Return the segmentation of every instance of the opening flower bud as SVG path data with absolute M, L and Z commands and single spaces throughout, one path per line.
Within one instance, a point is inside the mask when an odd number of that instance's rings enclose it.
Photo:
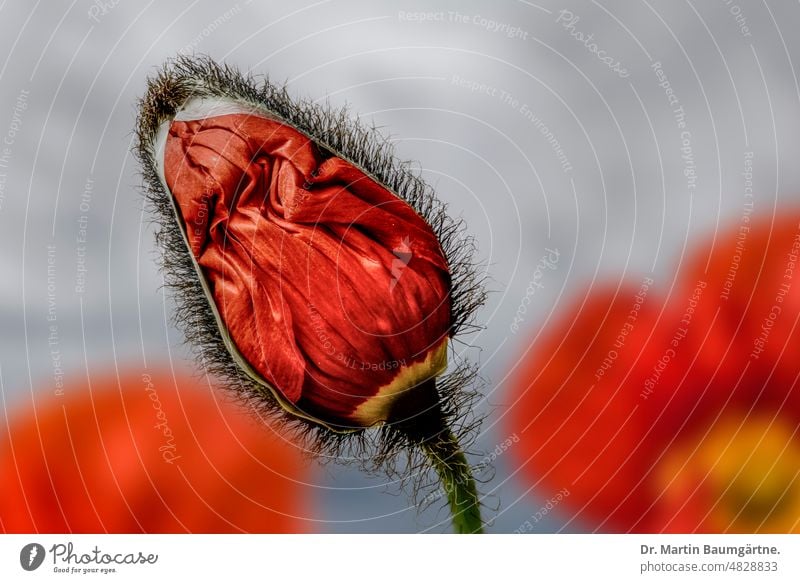
M 165 184 L 173 196 L 179 221 L 229 346 L 290 411 L 336 428 L 363 427 L 390 420 L 396 398 L 445 370 L 448 335 L 451 329 L 450 278 L 447 261 L 434 231 L 412 207 L 353 164 L 320 147 L 295 128 L 232 102 L 197 99 L 189 101 L 172 120 L 163 123 L 157 144 Z
M 467 387 L 475 372 L 463 364 L 447 376 L 449 340 L 468 325 L 486 297 L 472 257 L 474 248 L 460 221 L 454 221 L 421 178 L 396 159 L 387 140 L 340 111 L 291 99 L 285 90 L 204 58 L 178 57 L 151 80 L 137 119 L 138 150 L 150 201 L 160 227 L 156 237 L 163 250 L 163 273 L 176 301 L 175 319 L 206 369 L 259 408 L 281 414 L 284 421 L 310 438 L 309 449 L 334 458 L 351 442 L 367 467 L 384 466 L 396 451 L 410 453 L 409 470 L 419 466 L 418 451 L 445 484 L 458 532 L 481 531 L 477 492 L 459 443 L 477 427 L 468 408 L 476 393 Z

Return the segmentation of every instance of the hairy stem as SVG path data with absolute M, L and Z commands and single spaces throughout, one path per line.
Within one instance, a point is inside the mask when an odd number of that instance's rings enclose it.
M 437 472 L 449 504 L 455 531 L 460 534 L 483 533 L 483 525 L 480 514 L 480 504 L 476 486 L 471 469 L 456 437 L 448 425 L 441 408 L 440 397 L 436 388 L 435 379 L 430 379 L 408 392 L 395 405 L 394 412 L 396 417 L 392 425 L 425 453 L 431 467 Z
M 483 533 L 483 526 L 480 514 L 480 505 L 475 482 L 469 465 L 455 437 L 451 431 L 447 430 L 440 433 L 435 437 L 425 441 L 421 445 L 432 465 L 438 473 L 450 507 L 454 529 L 459 534 L 476 534 Z

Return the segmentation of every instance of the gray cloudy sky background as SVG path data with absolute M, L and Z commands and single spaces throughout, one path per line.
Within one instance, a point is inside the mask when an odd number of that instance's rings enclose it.
M 187 2 L 78 1 L 61 3 L 12 0 L 0 3 L 0 272 L 0 383 L 7 408 L 33 391 L 53 391 L 53 364 L 48 344 L 48 256 L 57 269 L 54 296 L 62 363 L 66 379 L 80 380 L 88 369 L 142 369 L 163 364 L 185 369 L 193 365 L 168 319 L 170 306 L 161 289 L 151 225 L 143 211 L 136 164 L 130 153 L 136 101 L 156 67 L 179 51 L 197 51 L 289 84 L 292 94 L 344 104 L 391 136 L 401 158 L 418 161 L 424 175 L 474 233 L 494 291 L 478 319 L 485 329 L 471 337 L 467 356 L 479 362 L 490 389 L 480 407 L 489 414 L 477 446 L 487 452 L 510 436 L 502 417 L 514 401 L 503 383 L 523 350 L 551 317 L 596 286 L 652 275 L 661 294 L 668 295 L 677 269 L 699 238 L 738 219 L 742 212 L 744 159 L 752 151 L 756 212 L 773 213 L 777 204 L 800 202 L 800 91 L 798 84 L 800 6 L 795 2 L 638 0 L 631 2 L 463 2 L 449 1 Z M 419 514 L 397 487 L 353 469 L 330 466 L 314 472 L 320 498 L 313 517 L 324 532 L 448 532 L 448 516 L 437 504 Z M 499 457 L 494 478 L 484 486 L 492 532 L 512 532 L 544 503 L 515 478 L 510 458 Z M 685 112 L 696 172 L 695 189 L 689 187 L 680 133 L 657 71 L 663 71 Z M 559 250 L 557 266 L 546 270 L 516 329 L 512 325 L 545 250 Z M 568 514 L 557 510 L 535 528 L 540 531 L 581 530 Z M 615 72 L 569 33 L 594 34 L 593 41 L 624 68 Z M 85 274 L 79 271 L 81 230 L 86 238 Z M 579 19 L 568 29 L 565 10 Z

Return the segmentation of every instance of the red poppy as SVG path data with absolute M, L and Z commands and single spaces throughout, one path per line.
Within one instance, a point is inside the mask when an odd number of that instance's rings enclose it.
M 214 391 L 199 380 L 160 373 L 142 374 L 130 373 L 121 377 L 106 376 L 63 388 L 63 396 L 35 394 L 33 403 L 10 412 L 8 429 L 0 435 L 0 473 L 3 477 L 3 494 L 0 498 L 0 527 L 7 533 L 56 533 L 307 532 L 311 489 L 303 485 L 307 474 L 300 452 L 234 406 L 216 399 Z
M 447 341 L 452 326 L 449 267 L 433 228 L 408 204 L 351 163 L 321 150 L 304 134 L 281 122 L 254 114 L 237 113 L 171 122 L 164 146 L 164 179 L 175 199 L 189 246 L 205 279 L 225 333 L 250 367 L 278 392 L 277 396 L 286 408 L 323 423 L 348 427 L 364 427 L 390 420 L 393 403 L 402 393 L 445 370 Z
M 577 528 L 629 532 L 800 532 L 800 332 L 800 215 L 787 213 L 776 219 L 743 217 L 741 224 L 701 248 L 681 271 L 678 283 L 666 301 L 658 298 L 654 281 L 630 282 L 618 290 L 593 291 L 558 322 L 525 355 L 512 383 L 516 398 L 509 417 L 521 441 L 515 448 L 522 474 L 545 500 L 566 488 L 569 493 L 560 504 L 560 512 Z

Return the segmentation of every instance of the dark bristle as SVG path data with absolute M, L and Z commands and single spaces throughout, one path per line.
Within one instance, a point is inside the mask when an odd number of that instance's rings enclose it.
M 292 434 L 317 458 L 356 463 L 364 469 L 390 471 L 399 468 L 399 452 L 408 452 L 402 471 L 394 474 L 401 478 L 414 477 L 416 484 L 425 479 L 427 465 L 405 436 L 389 425 L 342 435 L 286 413 L 268 391 L 249 378 L 232 359 L 220 333 L 174 213 L 171 197 L 162 184 L 157 171 L 154 143 L 159 126 L 172 117 L 191 97 L 212 97 L 236 101 L 276 117 L 310 137 L 316 144 L 359 167 L 413 207 L 431 226 L 438 236 L 450 267 L 452 279 L 452 335 L 472 329 L 476 311 L 485 302 L 484 279 L 476 267 L 474 240 L 465 234 L 463 222 L 449 217 L 446 208 L 410 164 L 397 160 L 392 145 L 373 127 L 367 127 L 343 109 L 291 98 L 285 86 L 272 85 L 267 78 L 258 79 L 205 57 L 180 56 L 165 65 L 148 83 L 147 92 L 140 101 L 136 127 L 137 141 L 135 152 L 140 162 L 148 199 L 157 225 L 156 240 L 162 252 L 161 265 L 167 287 L 172 293 L 176 306 L 174 322 L 182 331 L 204 369 L 219 380 L 249 406 L 281 423 L 282 429 Z M 471 411 L 478 394 L 476 369 L 458 362 L 454 372 L 437 380 L 443 414 L 455 434 L 469 445 L 474 440 L 480 421 Z

